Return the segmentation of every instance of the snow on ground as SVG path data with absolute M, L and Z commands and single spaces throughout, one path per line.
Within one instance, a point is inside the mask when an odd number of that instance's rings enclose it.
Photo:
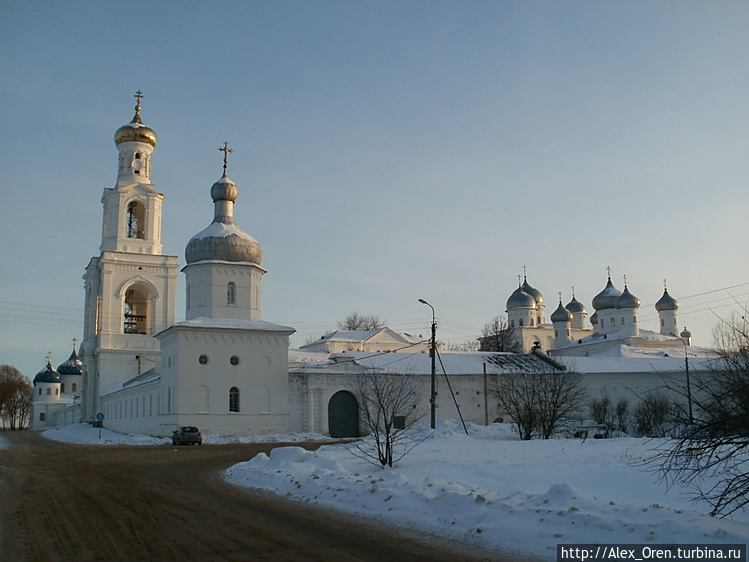
M 346 444 L 327 445 L 311 452 L 296 446 L 284 446 L 227 469 L 225 479 L 240 486 L 269 491 L 292 499 L 365 516 L 489 549 L 523 553 L 555 561 L 557 544 L 586 543 L 661 544 L 749 544 L 749 511 L 738 512 L 732 519 L 715 519 L 705 514 L 710 510 L 704 503 L 692 503 L 686 490 L 668 489 L 638 462 L 649 456 L 662 441 L 630 438 L 603 440 L 549 440 L 519 441 L 510 425 L 468 426 L 469 436 L 456 422 L 440 422 L 435 432 L 425 428 L 419 432 L 426 439 L 392 469 L 381 469 L 351 454 Z M 97 429 L 81 424 L 67 428 L 45 430 L 44 435 L 53 439 L 83 443 L 129 444 L 169 444 L 169 439 L 134 435 L 126 436 L 103 430 L 100 442 Z M 320 440 L 325 436 L 308 434 L 242 438 L 204 435 L 204 443 L 252 442 Z
M 508 425 L 470 426 L 467 437 L 459 423 L 446 422 L 392 469 L 383 470 L 352 455 L 345 445 L 326 446 L 312 452 L 296 447 L 284 447 L 228 469 L 225 476 L 230 482 L 251 488 L 259 488 L 302 501 L 372 517 L 391 524 L 408 527 L 482 547 L 556 559 L 556 545 L 573 543 L 676 544 L 709 543 L 730 544 L 749 543 L 749 511 L 736 515 L 732 521 L 707 516 L 708 506 L 691 503 L 683 490 L 666 490 L 654 475 L 637 464 L 661 442 L 642 439 L 519 441 Z

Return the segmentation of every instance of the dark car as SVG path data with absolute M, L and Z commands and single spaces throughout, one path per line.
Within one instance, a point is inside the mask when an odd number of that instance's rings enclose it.
M 198 428 L 193 426 L 183 426 L 173 431 L 172 440 L 173 445 L 191 445 L 193 444 L 202 445 L 202 435 Z

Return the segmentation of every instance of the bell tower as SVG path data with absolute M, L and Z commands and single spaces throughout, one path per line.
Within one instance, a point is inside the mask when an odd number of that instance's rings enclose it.
M 117 387 L 123 382 L 160 364 L 160 343 L 153 335 L 174 323 L 175 288 L 178 271 L 177 256 L 162 255 L 161 228 L 163 194 L 157 192 L 151 181 L 152 154 L 157 143 L 156 133 L 144 124 L 140 115 L 142 94 L 139 90 L 135 95 L 137 102 L 133 119 L 115 132 L 114 140 L 119 154 L 116 185 L 112 188 L 105 188 L 102 196 L 103 220 L 100 255 L 91 259 L 83 275 L 85 292 L 84 337 L 80 352 L 83 365 L 82 421 L 92 421 L 99 411 L 99 397 Z

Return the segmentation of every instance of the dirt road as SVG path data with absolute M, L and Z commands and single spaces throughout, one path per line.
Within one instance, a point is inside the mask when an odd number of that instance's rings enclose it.
M 271 449 L 273 445 L 230 445 L 193 447 L 151 446 L 90 446 L 56 443 L 31 432 L 3 432 L 11 447 L 0 450 L 0 561 L 29 561 L 160 560 L 199 561 L 302 560 L 365 560 L 394 562 L 400 560 L 473 560 L 487 559 L 434 538 L 410 536 L 391 528 L 383 529 L 370 522 L 315 509 L 271 496 L 252 494 L 223 482 L 216 474 L 231 465 Z

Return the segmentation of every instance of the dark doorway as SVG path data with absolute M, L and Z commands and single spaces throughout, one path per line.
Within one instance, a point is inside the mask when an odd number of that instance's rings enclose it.
M 357 401 L 352 393 L 345 391 L 339 391 L 332 396 L 328 404 L 329 428 L 329 433 L 331 437 L 359 437 L 359 409 Z

